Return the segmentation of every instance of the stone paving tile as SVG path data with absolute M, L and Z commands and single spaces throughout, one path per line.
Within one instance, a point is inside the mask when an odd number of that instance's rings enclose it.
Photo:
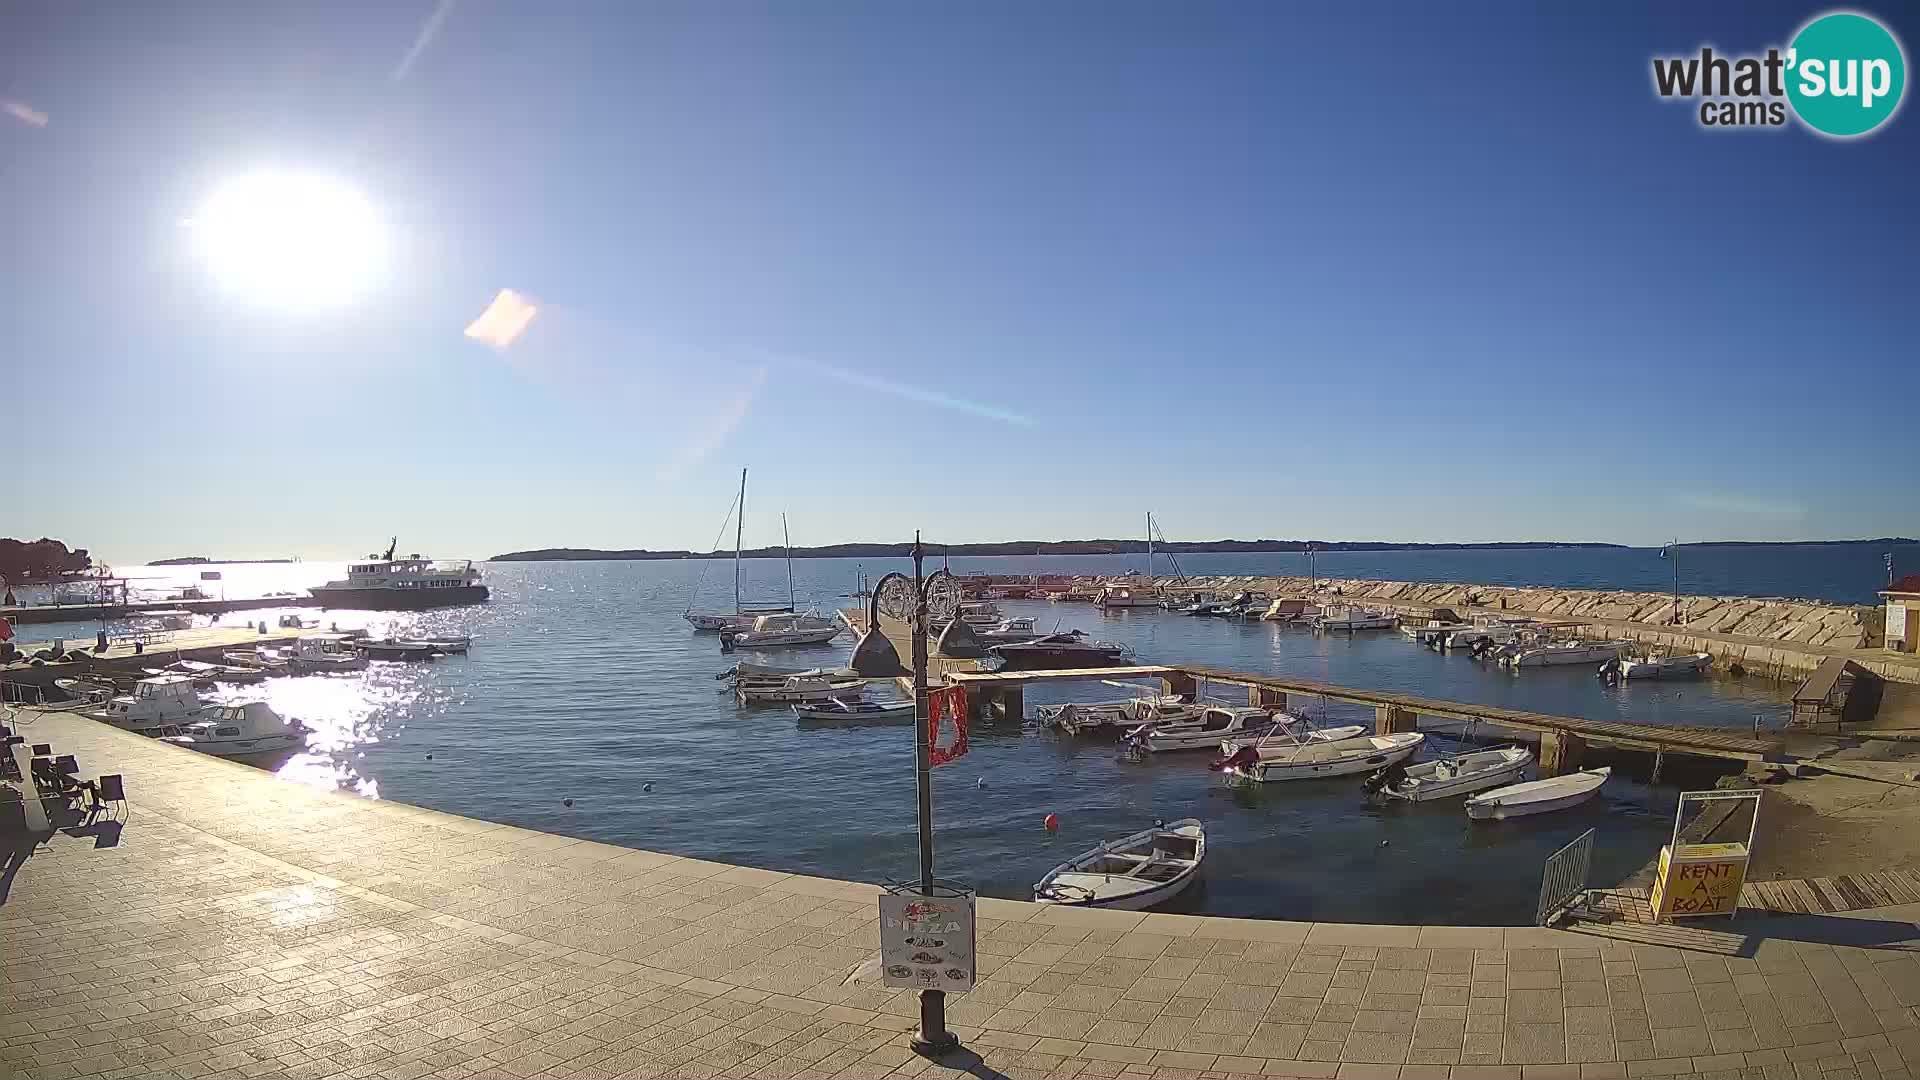
M 856 974 L 873 956 L 874 887 L 637 851 L 307 789 L 66 716 L 36 729 L 96 770 L 127 774 L 135 809 L 107 843 L 62 833 L 23 861 L 0 901 L 0 1076 L 601 1077 L 962 1076 L 907 1050 L 918 1002 Z M 986 899 L 980 906 L 981 981 L 972 995 L 949 997 L 949 1016 L 984 1069 L 1009 1077 L 1441 1076 L 1610 1079 L 1640 1075 L 1907 1077 L 1920 1062 L 1920 963 L 1913 934 L 1872 947 L 1793 941 L 1791 919 L 1746 921 L 1750 956 L 1641 945 L 1532 929 L 1357 927 L 1062 909 Z M 1849 923 L 1826 919 L 1823 940 Z

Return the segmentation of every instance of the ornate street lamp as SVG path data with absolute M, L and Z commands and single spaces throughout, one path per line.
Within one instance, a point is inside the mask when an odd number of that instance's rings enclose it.
M 945 623 L 956 616 L 961 596 L 959 582 L 943 569 L 928 577 L 923 572 L 924 550 L 918 532 L 913 547 L 914 573 L 912 578 L 896 572 L 885 575 L 875 587 L 869 600 L 866 629 L 856 646 L 849 665 L 864 678 L 897 678 L 911 673 L 914 688 L 920 872 L 919 891 L 922 896 L 935 896 L 941 888 L 934 875 L 930 770 L 932 737 L 928 703 L 928 632 L 930 620 Z M 912 1044 L 915 1051 L 931 1058 L 958 1048 L 958 1038 L 945 1027 L 945 991 L 931 988 L 921 990 L 921 1026 Z M 912 623 L 912 669 L 903 667 L 896 649 L 881 628 L 881 616 Z

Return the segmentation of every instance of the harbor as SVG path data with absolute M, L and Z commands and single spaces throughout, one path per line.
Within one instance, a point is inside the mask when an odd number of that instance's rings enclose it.
M 304 787 L 72 717 L 46 715 L 26 730 L 77 755 L 87 768 L 127 775 L 130 811 L 62 834 L 8 866 L 0 927 L 0 1063 L 28 1076 L 157 1075 L 898 1076 L 1123 1077 L 1399 1075 L 1403 1077 L 1716 1075 L 1900 1076 L 1920 1063 L 1920 963 L 1912 904 L 1815 917 L 1750 915 L 1641 942 L 1536 927 L 1361 925 L 1079 910 L 988 898 L 978 902 L 978 983 L 947 1010 L 965 1052 L 934 1065 L 907 1046 L 918 1003 L 863 973 L 874 951 L 876 885 L 669 855 Z

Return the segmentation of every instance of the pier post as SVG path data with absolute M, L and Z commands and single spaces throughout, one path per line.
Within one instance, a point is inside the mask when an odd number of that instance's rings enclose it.
M 997 707 L 999 714 L 999 719 L 1005 722 L 1018 723 L 1024 719 L 1024 687 L 1014 686 L 1003 689 L 997 697 Z
M 1560 731 L 1547 731 L 1541 733 L 1540 750 L 1540 771 L 1543 777 L 1553 777 L 1580 770 L 1586 745 L 1584 740 L 1568 732 Z
M 1249 686 L 1249 706 L 1274 711 L 1284 710 L 1287 703 L 1286 692 L 1258 685 Z
M 1417 713 L 1394 706 L 1376 706 L 1375 734 L 1384 735 L 1415 731 L 1417 727 Z

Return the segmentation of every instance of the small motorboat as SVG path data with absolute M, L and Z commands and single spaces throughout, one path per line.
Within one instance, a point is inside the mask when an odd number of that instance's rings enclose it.
M 1201 707 L 1186 704 L 1181 695 L 1158 695 L 1115 702 L 1074 703 L 1036 707 L 1034 717 L 1042 727 L 1056 727 L 1069 734 L 1076 735 L 1104 728 L 1130 729 L 1143 725 L 1188 718 L 1199 714 Z
M 192 677 L 178 674 L 167 674 L 138 680 L 131 695 L 114 696 L 94 710 L 82 714 L 140 734 L 155 736 L 169 734 L 180 725 L 199 720 L 207 707 L 197 694 Z
M 1193 715 L 1144 724 L 1127 733 L 1123 738 L 1131 746 L 1155 753 L 1182 750 L 1219 749 L 1223 741 L 1235 739 L 1257 739 L 1278 727 L 1289 728 L 1306 726 L 1303 720 L 1285 713 L 1274 714 L 1265 709 L 1210 706 Z M 1365 727 L 1354 725 L 1325 729 L 1311 729 L 1306 738 L 1331 741 L 1359 736 L 1365 732 Z
M 1555 642 L 1522 649 L 1501 657 L 1501 662 L 1512 668 L 1587 664 L 1617 659 L 1629 643 L 1622 641 L 1595 642 L 1574 640 Z
M 1348 632 L 1369 630 L 1392 629 L 1397 625 L 1398 619 L 1394 614 L 1370 610 L 1347 608 L 1343 609 L 1330 609 L 1313 618 L 1311 625 L 1314 630 L 1321 632 Z
M 1362 736 L 1330 741 L 1316 740 L 1277 728 L 1270 736 L 1254 744 L 1223 743 L 1222 749 L 1227 755 L 1210 766 L 1232 779 L 1259 783 L 1333 777 L 1373 771 L 1409 758 L 1425 740 L 1424 733 L 1414 732 Z
M 433 647 L 443 654 L 464 654 L 468 652 L 472 641 L 471 636 L 448 636 L 446 637 L 429 637 L 417 639 Z
M 1262 621 L 1273 621 L 1298 624 L 1309 624 L 1323 613 L 1310 599 L 1299 597 L 1283 597 L 1275 599 L 1261 616 Z
M 1387 798 L 1418 802 L 1461 796 L 1511 783 L 1523 775 L 1533 760 L 1531 752 L 1523 747 L 1514 746 L 1475 751 L 1408 766 L 1397 764 L 1388 766 L 1368 777 L 1363 786 L 1366 792 Z
M 386 661 L 420 661 L 429 660 L 440 653 L 434 646 L 422 641 L 386 640 L 363 640 L 352 642 L 353 647 L 371 660 Z
M 778 614 L 757 616 L 751 628 L 745 630 L 729 629 L 720 631 L 720 639 L 723 650 L 728 651 L 737 647 L 774 647 L 824 644 L 838 635 L 844 627 L 838 621 L 808 614 Z
M 355 649 L 350 639 L 338 634 L 321 634 L 298 638 L 283 649 L 281 655 L 289 671 L 298 674 L 341 672 L 365 669 L 369 658 Z
M 265 702 L 255 701 L 214 707 L 215 718 L 182 725 L 182 734 L 163 736 L 160 740 L 201 752 L 228 758 L 251 758 L 285 753 L 303 748 L 309 733 L 301 724 L 284 720 Z
M 1025 642 L 990 646 L 988 653 L 999 659 L 1003 670 L 1034 670 L 1087 668 L 1118 665 L 1131 658 L 1131 651 L 1126 645 L 1089 640 L 1082 630 L 1047 635 Z
M 737 683 L 735 689 L 737 701 L 742 705 L 810 703 L 827 701 L 836 698 L 851 700 L 863 698 L 866 684 L 860 679 L 843 680 L 814 676 L 788 678 L 778 683 Z
M 222 658 L 231 666 L 264 670 L 276 674 L 285 673 L 286 665 L 285 660 L 275 652 L 270 650 L 256 649 L 252 650 L 230 650 L 222 652 Z
M 1145 909 L 1172 899 L 1188 888 L 1197 877 L 1205 855 L 1205 826 L 1198 819 L 1185 819 L 1155 826 L 1119 840 L 1104 842 L 1048 872 L 1034 888 L 1033 898 L 1037 903 L 1133 910 Z
M 1701 652 L 1691 654 L 1660 656 L 1626 656 L 1601 664 L 1600 675 L 1604 679 L 1611 673 L 1624 680 L 1682 678 L 1696 677 L 1711 670 L 1713 659 L 1710 653 Z
M 1020 643 L 1034 640 L 1045 635 L 1035 629 L 1035 619 L 1030 617 L 1017 617 L 1003 620 L 997 624 L 986 628 L 975 628 L 975 636 L 988 645 Z
M 874 702 L 831 697 L 821 702 L 805 704 L 795 704 L 791 707 L 797 721 L 803 724 L 832 725 L 858 725 L 913 724 L 916 718 L 914 701 Z
M 1494 820 L 1539 814 L 1569 808 L 1584 802 L 1596 794 L 1611 774 L 1610 766 L 1498 788 L 1469 797 L 1465 804 L 1468 817 L 1475 820 Z

